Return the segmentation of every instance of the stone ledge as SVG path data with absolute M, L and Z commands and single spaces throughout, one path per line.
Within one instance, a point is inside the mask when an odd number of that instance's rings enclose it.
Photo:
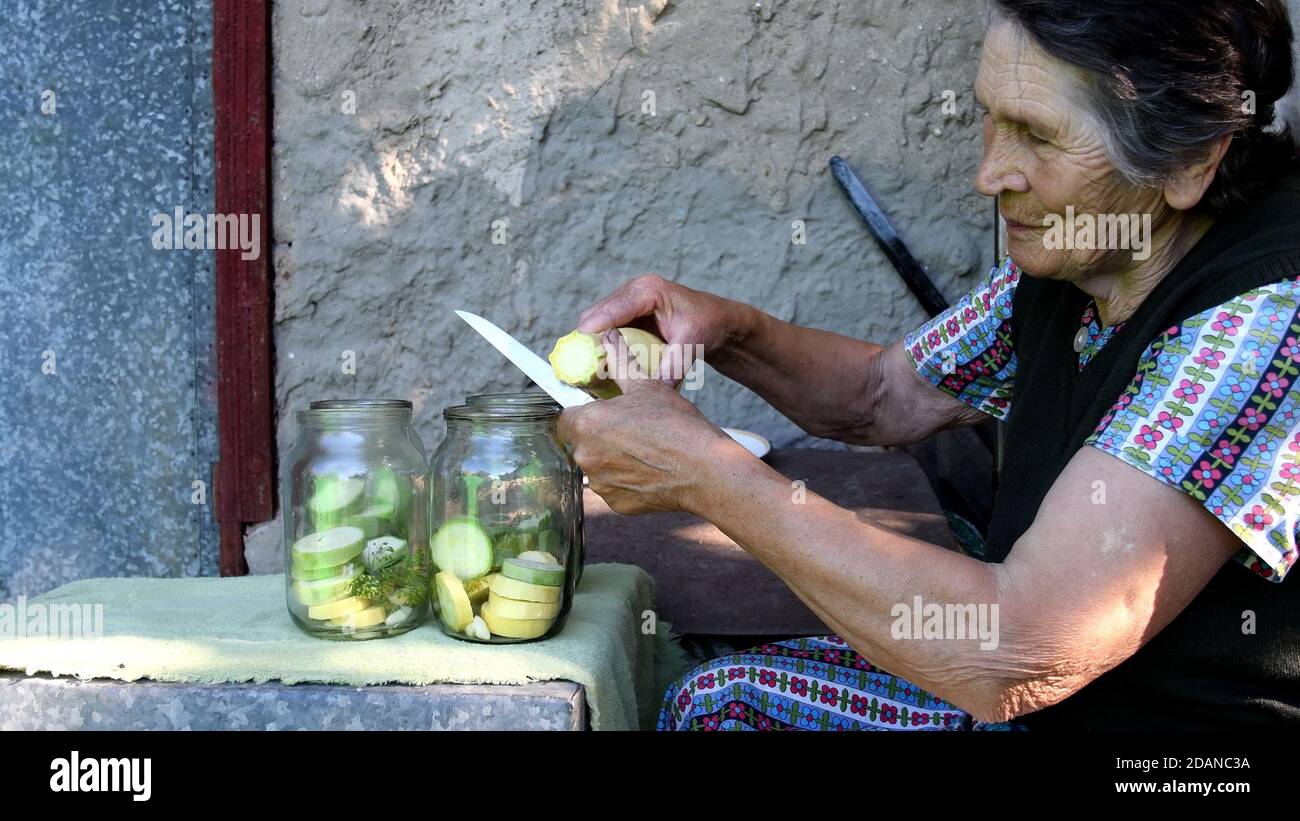
M 277 683 L 202 684 L 143 681 L 81 680 L 0 672 L 0 730 L 586 730 L 588 723 L 583 686 L 567 681 L 540 682 L 526 685 L 388 685 L 364 687 L 304 684 L 290 686 Z

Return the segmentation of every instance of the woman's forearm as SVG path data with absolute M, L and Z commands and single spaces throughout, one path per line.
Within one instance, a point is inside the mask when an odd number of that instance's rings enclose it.
M 883 371 L 879 361 L 885 349 L 875 344 L 824 331 L 797 326 L 775 318 L 755 308 L 735 303 L 730 346 L 708 360 L 717 370 L 754 391 L 807 432 L 815 436 L 857 444 L 872 444 L 871 424 Z
M 691 496 L 690 511 L 709 520 L 775 573 L 830 627 L 876 666 L 915 683 L 979 717 L 997 716 L 1007 672 L 1020 663 L 997 645 L 997 621 L 993 621 L 994 636 L 938 639 L 898 635 L 899 614 L 905 612 L 909 629 L 925 614 L 913 612 L 917 605 L 962 608 L 964 612 L 997 613 L 998 577 L 990 565 L 885 528 L 814 495 L 760 462 L 737 454 L 710 454 L 698 491 Z

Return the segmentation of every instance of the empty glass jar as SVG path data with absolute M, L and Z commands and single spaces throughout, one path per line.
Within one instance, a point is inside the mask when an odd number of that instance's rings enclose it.
M 575 539 L 578 523 L 575 467 L 555 433 L 559 410 L 555 405 L 519 403 L 462 405 L 443 410 L 448 433 L 431 460 L 430 556 L 433 565 L 432 598 L 443 631 L 467 641 L 510 643 L 542 639 L 560 631 L 571 604 L 577 573 Z
M 507 407 L 528 406 L 536 406 L 553 408 L 558 412 L 562 411 L 562 406 L 546 393 L 538 389 L 519 392 L 506 392 L 478 394 L 467 397 L 466 404 L 472 406 L 503 406 Z M 584 566 L 584 552 L 585 526 L 583 496 L 584 480 L 580 468 L 573 463 L 576 520 L 573 549 L 575 554 L 576 582 L 581 583 Z
M 282 499 L 284 505 L 286 592 L 289 613 L 299 628 L 313 636 L 330 639 L 369 639 L 402 634 L 419 624 L 427 614 L 430 567 L 427 537 L 426 459 L 421 441 L 411 425 L 412 403 L 400 400 L 319 400 L 297 414 L 298 440 L 285 465 Z

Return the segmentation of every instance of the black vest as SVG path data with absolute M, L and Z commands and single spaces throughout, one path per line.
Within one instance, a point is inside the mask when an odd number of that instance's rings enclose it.
M 1001 562 L 1030 524 L 1049 488 L 1135 375 L 1143 351 L 1168 328 L 1251 289 L 1300 276 L 1300 176 L 1290 176 L 1250 207 L 1220 219 L 1080 372 L 1073 342 L 1090 297 L 1072 284 L 1022 276 L 1013 297 L 1012 339 L 1018 362 L 1001 475 L 986 544 L 986 560 Z M 1269 582 L 1230 560 L 1183 612 L 1131 658 L 1058 705 L 1019 719 L 1031 728 L 1236 728 L 1248 725 L 1300 725 L 1300 581 Z M 1243 614 L 1247 609 L 1255 612 L 1255 635 L 1242 634 Z

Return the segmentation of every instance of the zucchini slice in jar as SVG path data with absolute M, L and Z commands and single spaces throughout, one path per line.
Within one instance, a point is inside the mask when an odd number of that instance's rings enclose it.
M 291 559 L 294 566 L 299 571 L 312 571 L 347 564 L 360 555 L 364 549 L 365 543 L 364 532 L 359 528 L 351 526 L 341 526 L 303 536 L 294 543 L 291 550 Z
M 464 517 L 449 519 L 433 537 L 431 544 L 432 558 L 439 570 L 452 572 L 462 581 L 469 581 L 488 574 L 492 570 L 493 560 L 492 541 L 475 519 Z
M 460 579 L 452 571 L 443 570 L 435 576 L 434 585 L 438 607 L 439 617 L 448 628 L 455 632 L 460 632 L 474 619 L 474 613 L 464 586 Z
M 318 531 L 330 529 L 341 524 L 346 517 L 360 509 L 364 501 L 365 479 L 361 477 L 350 477 L 325 474 L 315 477 L 313 492 L 306 505 L 312 525 Z
M 535 585 L 560 586 L 564 584 L 566 570 L 563 566 L 556 563 L 546 562 L 520 558 L 511 558 L 503 561 L 500 573 L 508 578 Z

